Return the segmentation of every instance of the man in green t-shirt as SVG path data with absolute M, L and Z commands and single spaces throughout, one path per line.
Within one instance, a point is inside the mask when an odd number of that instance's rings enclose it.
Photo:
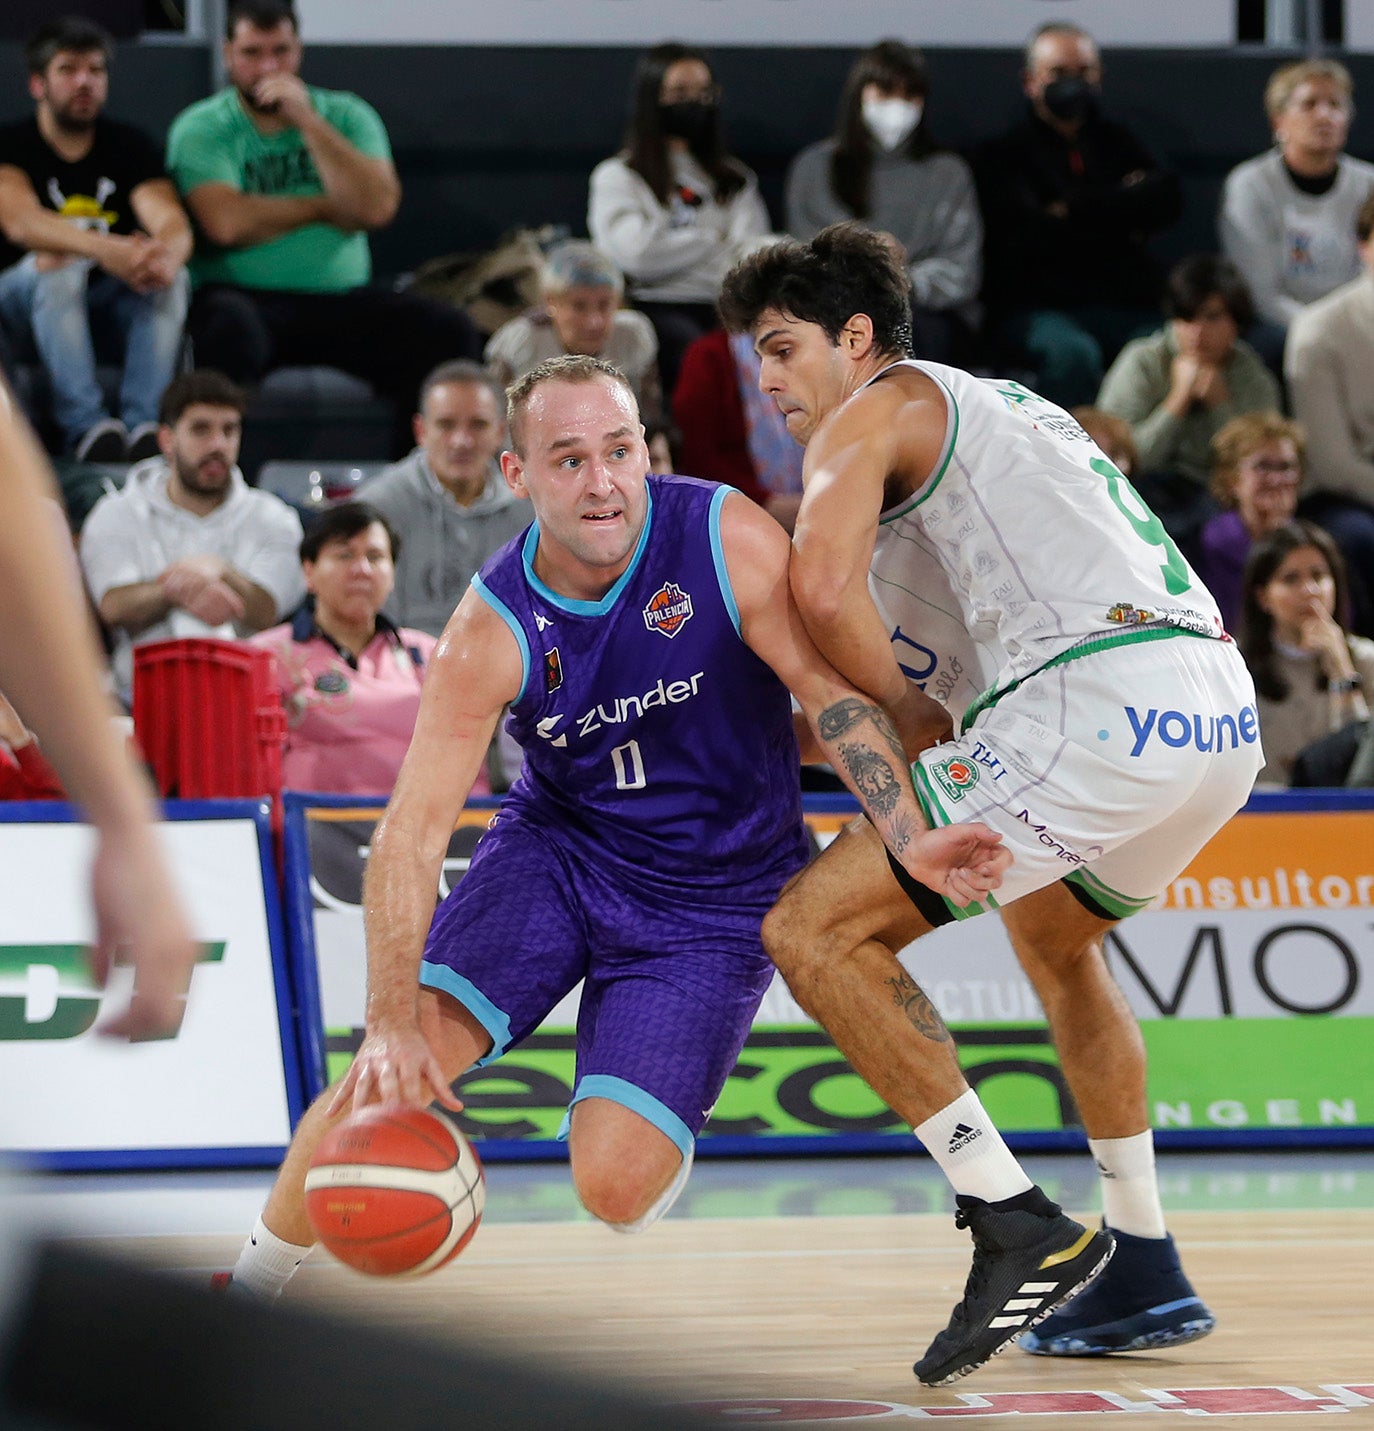
M 480 356 L 480 339 L 465 313 L 444 303 L 370 286 L 371 264 L 367 233 L 391 223 L 400 202 L 400 189 L 384 125 L 374 109 L 355 94 L 304 85 L 299 75 L 302 46 L 291 0 L 235 0 L 228 6 L 224 57 L 229 87 L 181 112 L 169 132 L 167 164 L 200 232 L 192 273 L 196 289 L 189 325 L 199 365 L 215 367 L 250 385 L 278 366 L 324 364 L 361 376 L 410 414 L 420 381 L 439 361 Z

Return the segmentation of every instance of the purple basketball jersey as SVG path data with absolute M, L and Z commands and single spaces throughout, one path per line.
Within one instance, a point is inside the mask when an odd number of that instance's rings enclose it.
M 600 602 L 577 600 L 553 593 L 532 571 L 539 524 L 491 558 L 473 580 L 477 591 L 507 623 L 521 649 L 526 674 L 506 727 L 525 751 L 524 767 L 507 800 L 514 810 L 555 828 L 592 858 L 612 861 L 639 887 L 710 884 L 756 894 L 760 883 L 776 889 L 807 857 L 799 790 L 799 760 L 787 691 L 770 668 L 745 645 L 720 542 L 720 511 L 731 489 L 687 478 L 649 476 L 646 526 L 625 572 Z

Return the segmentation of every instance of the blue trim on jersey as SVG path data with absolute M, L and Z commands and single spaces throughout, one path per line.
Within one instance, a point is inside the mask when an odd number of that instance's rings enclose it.
M 613 609 L 624 589 L 633 577 L 642 558 L 648 542 L 653 516 L 653 497 L 651 488 L 645 483 L 646 510 L 643 528 L 627 568 L 602 599 L 595 601 L 580 600 L 559 594 L 542 582 L 535 573 L 533 563 L 539 537 L 539 524 L 536 520 L 529 529 L 522 546 L 522 562 L 526 579 L 533 590 L 549 603 L 572 614 L 596 617 L 603 616 Z
M 685 1122 L 658 1099 L 633 1083 L 611 1075 L 598 1074 L 585 1076 L 579 1082 L 556 1137 L 566 1141 L 570 1124 L 572 1106 L 588 1097 L 601 1097 L 620 1104 L 641 1115 L 674 1143 L 685 1160 L 691 1157 L 695 1141 Z
M 492 1037 L 493 1047 L 489 1053 L 477 1061 L 474 1067 L 486 1066 L 501 1056 L 509 1047 L 511 1036 L 509 1017 L 467 979 L 445 964 L 422 960 L 419 976 L 421 985 L 445 992 L 462 1004 Z
M 527 639 L 522 625 L 502 600 L 483 582 L 479 573 L 472 577 L 471 584 L 478 594 L 506 624 L 515 638 L 519 648 L 522 664 L 522 678 L 519 692 L 512 703 L 517 703 L 523 696 L 527 688 L 531 666 L 531 657 Z
M 720 532 L 721 510 L 726 499 L 736 489 L 722 485 L 713 496 L 709 507 L 708 524 L 711 552 L 717 578 L 723 600 L 737 635 L 742 635 L 740 617 L 726 565 Z

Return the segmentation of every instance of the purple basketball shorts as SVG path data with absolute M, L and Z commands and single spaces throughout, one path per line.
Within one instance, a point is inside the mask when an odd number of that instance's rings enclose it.
M 584 980 L 577 1020 L 575 1102 L 592 1095 L 611 1098 L 647 1118 L 687 1153 L 733 1068 L 773 971 L 760 942 L 760 924 L 790 870 L 749 884 L 732 869 L 725 880 L 704 878 L 690 899 L 679 885 L 668 895 L 655 888 L 651 871 L 627 869 L 608 857 L 582 857 L 583 845 L 563 831 L 504 810 L 480 841 L 468 871 L 435 914 L 422 961 L 420 983 L 455 997 L 482 1023 L 494 1041 L 486 1065 L 529 1035 L 579 982 Z

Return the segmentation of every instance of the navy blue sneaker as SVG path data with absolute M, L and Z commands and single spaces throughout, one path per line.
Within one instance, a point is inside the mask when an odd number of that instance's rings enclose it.
M 1091 1231 L 1069 1217 L 1037 1187 L 996 1204 L 961 1195 L 957 1197 L 956 1227 L 971 1229 L 974 1244 L 973 1261 L 962 1299 L 947 1324 L 913 1368 L 917 1377 L 928 1386 L 943 1386 L 975 1370 L 1080 1290 L 1103 1269 L 1113 1252 L 1113 1235 L 1107 1231 Z
M 1215 1328 L 1215 1318 L 1197 1295 L 1181 1267 L 1173 1238 L 1143 1238 L 1114 1230 L 1117 1251 L 1101 1276 L 1087 1289 L 1019 1338 L 1018 1345 L 1031 1354 L 1050 1356 L 1092 1356 L 1177 1346 L 1200 1339 Z

